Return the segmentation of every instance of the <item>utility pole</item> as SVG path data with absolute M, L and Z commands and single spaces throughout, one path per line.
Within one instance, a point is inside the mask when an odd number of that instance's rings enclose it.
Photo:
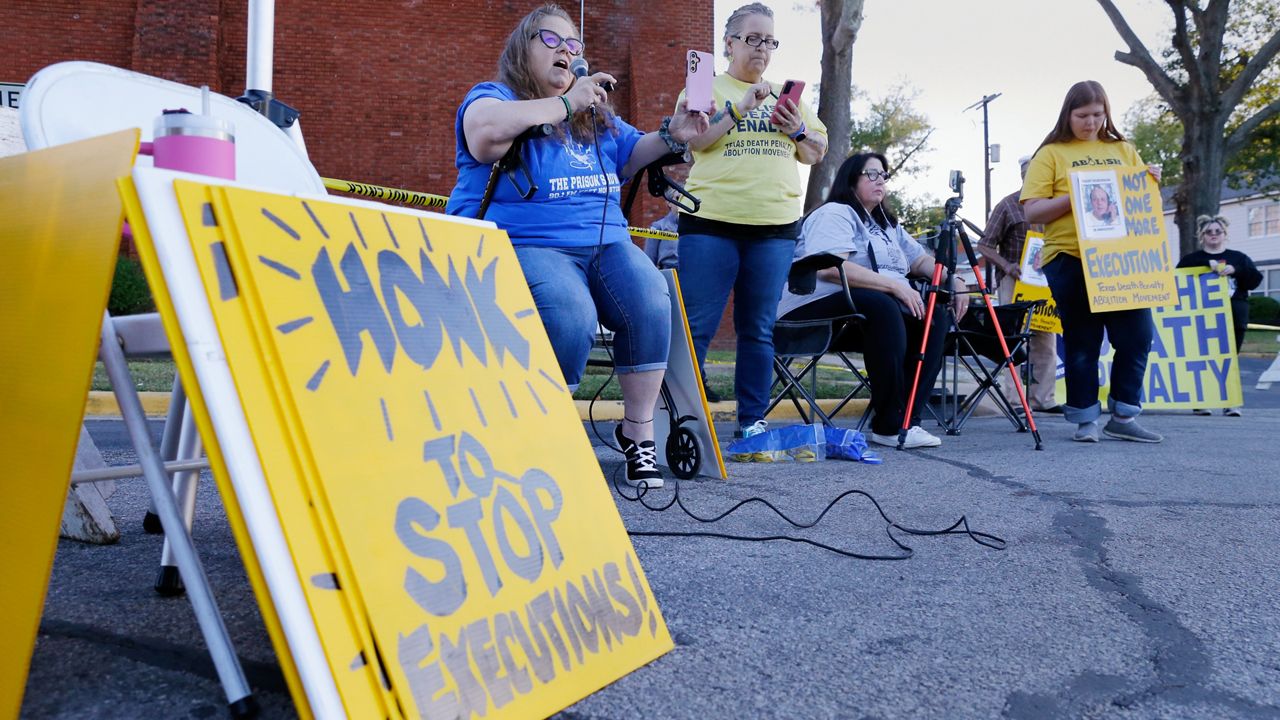
M 983 138 L 985 205 L 984 223 L 990 216 L 992 204 L 991 199 L 991 146 L 989 140 L 988 105 L 1003 93 L 994 93 L 983 97 L 978 101 L 964 109 L 968 110 L 981 107 L 983 116 Z

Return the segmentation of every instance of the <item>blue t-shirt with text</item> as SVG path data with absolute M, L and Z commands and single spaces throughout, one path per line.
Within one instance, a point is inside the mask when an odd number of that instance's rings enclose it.
M 605 223 L 603 239 L 605 243 L 630 241 L 626 220 L 621 211 L 619 170 L 626 165 L 636 144 L 644 134 L 615 116 L 616 130 L 599 130 L 598 137 L 601 163 L 591 141 L 580 142 L 565 133 L 563 137 L 551 136 L 526 142 L 522 154 L 538 191 L 525 201 L 506 177 L 499 178 L 494 196 L 484 217 L 506 230 L 513 244 L 555 247 L 586 247 L 599 243 L 602 213 Z M 493 164 L 479 162 L 468 150 L 463 129 L 463 116 L 470 104 L 480 98 L 492 97 L 505 101 L 517 100 L 513 90 L 501 83 L 488 82 L 473 86 L 458 110 L 455 122 L 457 183 L 451 194 L 446 210 L 449 215 L 476 217 Z M 523 187 L 528 183 L 523 174 L 517 170 L 515 175 Z M 602 206 L 606 201 L 606 186 L 608 191 L 607 212 Z

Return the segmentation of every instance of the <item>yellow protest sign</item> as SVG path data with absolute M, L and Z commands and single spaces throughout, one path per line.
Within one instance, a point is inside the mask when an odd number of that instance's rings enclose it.
M 0 717 L 18 717 L 52 565 L 98 343 L 119 244 L 122 210 L 114 185 L 117 178 L 128 174 L 138 145 L 138 130 L 130 130 L 0 160 L 0 285 L 5 295 L 0 309 L 0 419 L 0 524 L 6 534 L 3 581 L 0 585 L 0 615 L 5 621 L 5 652 L 0 655 Z
M 1027 232 L 1020 261 L 1020 272 L 1014 286 L 1013 302 L 1026 302 L 1045 301 L 1034 310 L 1030 326 L 1033 331 L 1043 331 L 1061 334 L 1062 328 L 1058 310 L 1048 286 L 1048 282 L 1041 269 L 1040 259 L 1044 244 L 1044 235 L 1040 232 Z
M 300 578 L 332 577 L 323 594 L 341 599 L 311 611 L 344 705 L 350 716 L 546 716 L 669 650 L 673 645 L 590 448 L 506 235 L 492 227 L 356 201 L 304 199 L 179 182 L 179 200 L 219 331 L 239 325 L 221 338 L 264 473 L 277 496 L 282 516 L 291 505 L 305 518 L 282 521 Z M 217 235 L 195 232 L 206 211 L 220 230 Z M 377 693 L 366 689 L 368 677 L 378 678 Z M 354 686 L 342 673 L 362 675 Z
M 1174 265 L 1170 260 L 1159 187 L 1145 167 L 1121 166 L 1113 169 L 1071 172 L 1070 195 L 1078 233 L 1080 255 L 1084 269 L 1091 311 L 1097 312 L 1169 305 L 1175 303 L 1172 273 Z
M 380 679 L 370 665 L 348 666 L 336 658 L 355 658 L 363 652 L 355 619 L 362 613 L 350 607 L 348 594 L 331 591 L 338 584 L 331 548 L 318 524 L 316 509 L 301 482 L 274 474 L 270 488 L 271 514 L 278 517 L 290 541 L 288 564 L 302 581 L 294 583 L 311 612 L 306 624 L 334 627 L 349 624 L 350 633 L 329 633 L 324 644 L 324 669 L 352 707 L 385 707 L 394 700 L 383 696 Z M 224 228 L 215 220 L 213 188 L 184 183 L 177 188 L 178 204 L 189 210 L 185 238 L 153 237 L 132 181 L 123 181 L 122 192 L 140 256 L 169 338 L 203 339 L 179 326 L 174 295 L 169 289 L 164 270 L 175 272 L 175 250 L 185 250 L 193 268 L 212 290 L 206 296 L 220 335 L 236 345 L 254 342 L 243 296 L 235 291 L 226 257 Z M 237 491 L 230 478 L 227 461 L 213 423 L 209 402 L 185 342 L 172 342 L 173 355 L 206 449 L 247 574 L 260 604 L 267 630 L 301 717 L 313 716 L 281 614 L 288 611 L 274 604 L 263 565 L 271 563 L 254 544 Z M 279 415 L 278 404 L 270 390 L 270 378 L 262 362 L 236 364 L 235 385 L 242 393 L 245 413 L 252 416 Z M 259 423 L 253 430 L 259 446 L 265 449 L 288 447 L 287 427 L 282 423 Z M 169 266 L 163 269 L 159 253 L 164 253 Z M 294 637 L 294 647 L 306 652 Z M 200 287 L 195 278 L 186 285 Z
M 1155 334 L 1145 376 L 1141 401 L 1145 409 L 1184 409 L 1240 406 L 1243 402 L 1230 301 L 1230 290 L 1226 279 L 1199 267 L 1174 270 L 1176 305 L 1153 309 Z M 1111 364 L 1114 352 L 1109 342 L 1104 342 L 1098 370 L 1101 397 L 1108 397 Z M 1065 383 L 1060 377 L 1056 390 L 1057 401 L 1065 402 Z

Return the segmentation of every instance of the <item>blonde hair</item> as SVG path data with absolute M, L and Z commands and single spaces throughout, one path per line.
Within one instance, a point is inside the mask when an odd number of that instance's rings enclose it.
M 1225 237 L 1229 222 L 1221 215 L 1201 215 L 1196 218 L 1196 225 L 1197 229 L 1196 234 L 1198 238 L 1202 239 L 1204 232 L 1209 225 L 1216 224 L 1220 225 L 1223 229 Z
M 730 58 L 728 38 L 740 29 L 745 18 L 751 15 L 761 15 L 773 19 L 773 12 L 768 6 L 758 2 L 754 2 L 737 8 L 730 16 L 726 22 L 724 35 L 725 39 L 725 47 L 723 53 L 724 58 Z

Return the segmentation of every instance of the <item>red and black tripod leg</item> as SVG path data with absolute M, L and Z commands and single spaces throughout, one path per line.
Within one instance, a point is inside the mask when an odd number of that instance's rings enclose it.
M 934 268 L 929 289 L 927 290 L 928 298 L 924 322 L 924 326 L 917 358 L 917 364 L 902 421 L 902 425 L 898 435 L 898 443 L 896 449 L 903 450 L 913 414 L 916 395 L 920 381 L 931 328 L 939 292 L 943 292 L 940 288 L 940 282 L 946 267 L 942 262 L 936 262 Z
M 1011 355 L 992 300 L 990 291 L 985 284 L 975 252 L 966 234 L 962 233 L 961 240 L 989 315 L 992 321 L 995 334 L 1001 348 L 1006 367 L 1017 391 L 1030 430 L 1035 441 L 1035 450 L 1042 450 L 1043 446 L 1034 417 L 1027 400 L 1025 389 L 1011 359 Z

